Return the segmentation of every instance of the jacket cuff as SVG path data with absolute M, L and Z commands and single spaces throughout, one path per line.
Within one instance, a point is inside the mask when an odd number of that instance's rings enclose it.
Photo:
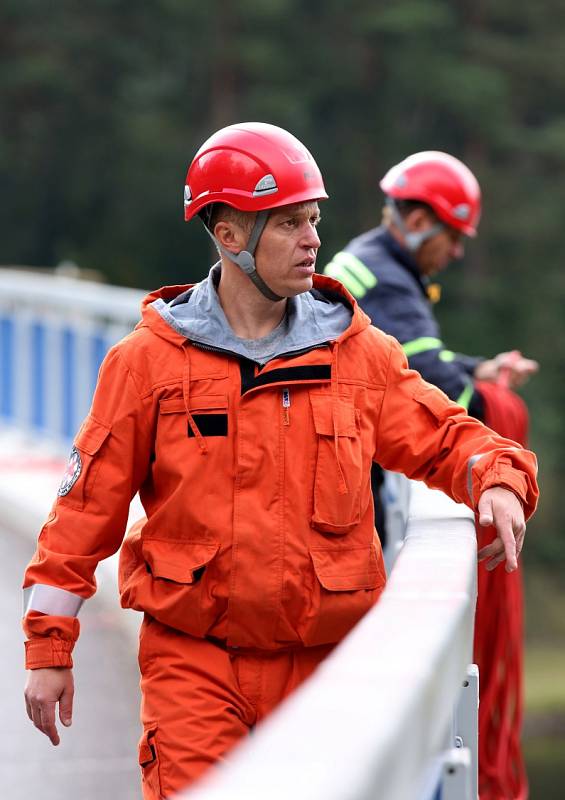
M 38 637 L 26 641 L 25 644 L 26 655 L 25 664 L 26 669 L 30 670 L 42 668 L 56 667 L 73 668 L 73 661 L 71 655 L 74 643 L 72 641 L 63 639 L 56 637 Z
M 499 487 L 504 488 L 514 493 L 520 501 L 523 508 L 526 521 L 530 518 L 534 511 L 536 506 L 535 498 L 532 498 L 531 494 L 528 489 L 528 481 L 526 476 L 521 470 L 515 470 L 511 472 L 505 470 L 502 474 L 495 470 L 490 470 L 480 483 L 475 484 L 476 488 L 474 494 L 474 509 L 478 510 L 478 501 L 483 492 L 490 488 Z
M 513 474 L 508 474 L 502 475 L 490 473 L 482 483 L 481 488 L 481 493 L 490 488 L 497 486 L 511 490 L 520 500 L 525 508 L 527 505 L 527 485 L 525 477 L 517 471 Z

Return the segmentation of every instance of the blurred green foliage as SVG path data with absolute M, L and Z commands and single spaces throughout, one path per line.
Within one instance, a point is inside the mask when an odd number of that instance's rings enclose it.
M 150 0 L 140 5 L 121 0 L 74 1 L 4 0 L 0 13 L 0 263 L 52 266 L 65 259 L 102 271 L 112 283 L 145 287 L 201 279 L 212 259 L 210 245 L 197 224 L 184 226 L 181 199 L 186 166 L 202 141 L 218 126 L 244 120 L 264 120 L 287 127 L 309 146 L 321 166 L 331 198 L 323 209 L 321 266 L 352 236 L 377 222 L 381 202 L 377 181 L 389 166 L 418 149 L 443 149 L 465 160 L 478 176 L 484 190 L 484 212 L 479 239 L 469 244 L 464 267 L 453 266 L 445 279 L 444 300 L 437 310 L 449 348 L 484 356 L 516 347 L 542 362 L 542 372 L 525 392 L 532 411 L 532 445 L 539 455 L 544 498 L 530 535 L 529 558 L 550 564 L 565 564 L 565 533 L 558 501 L 565 476 L 565 343 L 564 328 L 565 274 L 561 262 L 565 231 L 561 218 L 565 204 L 565 69 L 565 5 L 556 0 L 518 6 L 509 0 L 396 0 L 309 1 L 287 0 L 212 0 L 205 4 L 187 0 Z

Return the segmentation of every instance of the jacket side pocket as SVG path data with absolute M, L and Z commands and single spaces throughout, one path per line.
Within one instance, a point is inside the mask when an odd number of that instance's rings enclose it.
M 138 752 L 139 756 L 139 762 L 142 772 L 142 788 L 144 800 L 161 800 L 162 796 L 159 772 L 159 762 L 157 744 L 157 727 L 156 723 L 151 722 L 144 724 L 144 730 L 140 740 Z
M 374 604 L 382 591 L 386 582 L 382 561 L 377 556 L 375 545 L 371 543 L 354 547 L 311 548 L 310 553 L 316 579 L 314 585 L 311 599 L 312 605 L 301 634 L 305 646 L 312 646 L 340 641 Z

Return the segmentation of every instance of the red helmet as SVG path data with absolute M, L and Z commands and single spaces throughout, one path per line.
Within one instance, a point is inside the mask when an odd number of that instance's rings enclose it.
M 457 158 L 439 151 L 426 151 L 413 154 L 389 170 L 380 183 L 380 187 L 386 195 L 398 200 L 417 200 L 429 205 L 441 221 L 469 236 L 476 236 L 481 210 L 481 194 L 479 185 L 473 173 Z
M 205 206 L 219 201 L 242 211 L 260 211 L 293 203 L 318 200 L 327 198 L 321 174 L 312 156 L 299 140 L 283 129 L 273 125 L 262 123 L 239 123 L 222 129 L 211 136 L 200 148 L 189 167 L 186 179 L 184 203 L 186 222 Z

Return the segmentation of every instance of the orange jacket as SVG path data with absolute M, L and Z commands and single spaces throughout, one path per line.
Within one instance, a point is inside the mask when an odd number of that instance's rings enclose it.
M 121 604 L 146 611 L 164 623 L 195 636 L 214 636 L 234 646 L 274 649 L 339 641 L 377 599 L 386 581 L 380 545 L 374 530 L 370 475 L 371 460 L 445 491 L 457 501 L 475 505 L 482 490 L 494 485 L 505 485 L 518 495 L 531 515 L 537 499 L 535 456 L 488 430 L 409 368 L 397 341 L 374 328 L 343 287 L 331 279 L 316 275 L 316 288 L 344 295 L 354 308 L 350 326 L 335 342 L 289 357 L 275 358 L 260 370 L 230 354 L 199 348 L 172 329 L 149 304 L 158 297 L 171 299 L 189 287 L 168 287 L 145 298 L 142 320 L 133 332 L 110 351 L 103 364 L 91 411 L 77 435 L 70 473 L 41 532 L 37 551 L 27 570 L 24 586 L 34 593 L 25 620 L 28 667 L 71 666 L 71 649 L 78 635 L 77 611 L 81 601 L 94 593 L 96 563 L 116 551 L 122 542 L 131 498 L 139 491 L 148 521 L 134 528 L 121 553 Z

